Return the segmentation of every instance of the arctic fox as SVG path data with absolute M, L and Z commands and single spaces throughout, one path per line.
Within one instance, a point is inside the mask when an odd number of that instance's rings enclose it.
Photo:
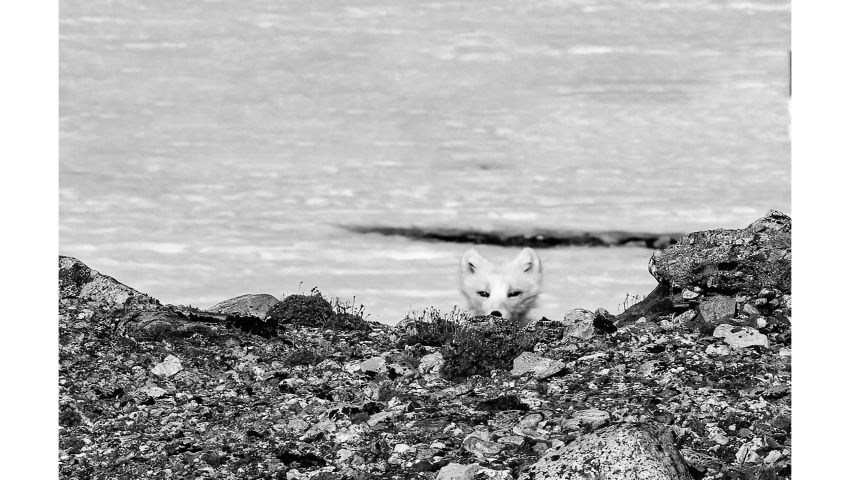
M 522 323 L 527 323 L 526 316 L 531 309 L 535 307 L 541 290 L 542 274 L 542 263 L 532 248 L 524 248 L 514 260 L 498 264 L 491 263 L 474 249 L 467 250 L 462 257 L 460 264 L 461 293 L 466 297 L 470 312 L 476 315 L 489 315 L 516 320 Z

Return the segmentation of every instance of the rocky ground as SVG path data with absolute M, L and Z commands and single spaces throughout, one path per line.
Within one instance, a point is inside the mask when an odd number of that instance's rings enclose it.
M 263 478 L 364 479 L 537 478 L 639 478 L 752 479 L 791 478 L 791 363 L 790 218 L 774 211 L 745 229 L 698 232 L 653 255 L 651 266 L 660 287 L 616 318 L 604 311 L 573 310 L 560 320 L 541 319 L 523 327 L 492 318 L 430 311 L 392 327 L 363 319 L 363 308 L 323 298 L 319 292 L 279 300 L 267 295 L 249 295 L 229 300 L 207 311 L 164 305 L 68 257 L 59 257 L 60 410 L 59 467 L 61 478 Z

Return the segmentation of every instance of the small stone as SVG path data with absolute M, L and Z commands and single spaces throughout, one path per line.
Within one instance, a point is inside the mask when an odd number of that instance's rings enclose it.
M 591 354 L 581 357 L 576 360 L 578 362 L 587 362 L 595 360 L 600 358 L 604 358 L 606 356 L 606 352 L 596 352 L 598 353 Z
M 348 459 L 352 457 L 353 453 L 351 450 L 343 448 L 343 449 L 338 450 L 337 455 L 337 459 L 338 463 L 343 463 L 347 461 Z
M 513 428 L 512 432 L 517 435 L 519 435 L 532 440 L 539 441 L 547 441 L 549 437 L 548 434 L 535 428 L 525 428 L 518 425 Z
M 764 464 L 769 465 L 771 465 L 782 458 L 783 456 L 781 452 L 777 450 L 772 450 L 764 459 Z
M 584 428 L 588 431 L 596 430 L 608 424 L 611 417 L 609 413 L 605 411 L 596 409 L 587 409 L 576 412 L 571 419 L 562 422 L 562 428 L 568 431 L 575 431 Z
M 566 313 L 562 322 L 567 325 L 564 331 L 564 336 L 582 339 L 589 339 L 594 335 L 595 329 L 593 324 L 596 314 L 588 310 L 579 308 Z
M 490 479 L 497 480 L 509 480 L 513 478 L 508 470 L 497 470 L 486 468 L 482 468 L 476 473 L 476 478 Z
M 693 310 L 688 310 L 674 317 L 672 321 L 675 323 L 683 323 L 688 322 L 692 320 L 697 316 L 697 312 Z
M 715 323 L 721 319 L 728 316 L 732 316 L 735 314 L 736 304 L 733 298 L 723 295 L 716 295 L 704 301 L 699 305 L 699 310 L 704 320 L 709 323 Z
M 436 480 L 473 480 L 476 474 L 481 468 L 478 463 L 476 463 L 465 465 L 454 463 L 449 463 L 449 464 L 441 468 L 437 475 Z
M 149 387 L 144 387 L 138 390 L 139 392 L 143 393 L 152 398 L 158 398 L 163 396 L 167 391 L 159 387 L 153 386 L 147 386 Z
M 153 374 L 163 377 L 169 377 L 177 373 L 183 369 L 180 360 L 176 357 L 172 355 L 168 355 L 161 363 L 156 364 L 152 371 Z
M 513 363 L 513 368 L 510 372 L 512 376 L 520 376 L 529 372 L 534 372 L 535 379 L 543 379 L 548 378 L 558 373 L 564 369 L 566 364 L 559 360 L 555 360 L 544 357 L 528 352 L 523 352 L 520 356 L 515 359 Z
M 311 426 L 309 423 L 300 418 L 294 418 L 287 423 L 287 428 L 293 431 L 300 433 L 308 430 Z
M 705 349 L 706 354 L 713 356 L 722 356 L 729 355 L 733 352 L 725 345 L 710 345 Z
M 386 361 L 383 357 L 377 356 L 368 359 L 364 361 L 360 364 L 360 370 L 365 373 L 386 373 L 387 371 Z
M 682 297 L 687 300 L 695 299 L 696 298 L 700 296 L 700 294 L 694 291 L 688 290 L 684 290 L 682 293 Z
M 736 454 L 736 459 L 737 463 L 741 464 L 746 463 L 760 463 L 762 460 L 753 447 L 749 444 L 743 444 L 739 449 Z
M 741 310 L 744 314 L 748 316 L 752 315 L 756 315 L 760 314 L 759 310 L 756 307 L 749 303 L 745 303 L 741 308 Z
M 521 446 L 525 441 L 525 437 L 521 435 L 508 435 L 499 438 L 496 442 L 511 445 Z
M 532 413 L 525 416 L 519 421 L 519 425 L 524 428 L 536 428 L 539 423 L 543 421 L 543 415 L 539 413 Z
M 532 450 L 538 454 L 538 455 L 542 455 L 547 451 L 549 447 L 547 443 L 545 442 L 538 442 L 533 445 Z
M 444 358 L 440 352 L 436 352 L 429 354 L 425 355 L 420 359 L 420 363 L 418 369 L 420 373 L 425 374 L 433 373 L 439 370 L 442 366 L 444 362 Z
M 400 412 L 390 411 L 386 411 L 380 412 L 371 415 L 367 422 L 368 425 L 373 428 L 382 423 L 391 420 L 397 416 Z
M 407 451 L 411 448 L 409 445 L 400 443 L 401 444 L 396 444 L 393 450 L 394 453 L 403 453 Z
M 464 441 L 462 445 L 463 448 L 477 457 L 487 457 L 497 455 L 504 447 L 504 445 L 499 443 L 487 441 L 477 437 L 471 436 Z
M 415 376 L 416 372 L 413 368 L 404 364 L 394 363 L 387 366 L 388 370 L 390 373 L 390 378 L 394 378 L 393 374 L 399 377 L 411 377 Z
M 767 336 L 750 327 L 739 327 L 726 324 L 721 324 L 714 329 L 713 336 L 719 338 L 723 338 L 724 342 L 735 348 L 742 348 L 760 345 L 765 347 L 769 347 L 769 342 Z
M 710 438 L 710 440 L 717 444 L 721 445 L 725 445 L 729 443 L 730 442 L 729 438 L 722 434 L 716 434 Z
M 779 350 L 779 356 L 784 357 L 790 357 L 791 355 L 791 349 L 786 347 L 784 347 Z

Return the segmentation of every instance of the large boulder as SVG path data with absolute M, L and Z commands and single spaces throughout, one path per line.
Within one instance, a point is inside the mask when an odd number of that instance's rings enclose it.
M 138 309 L 156 308 L 161 305 L 158 300 L 123 284 L 113 278 L 90 268 L 76 258 L 59 255 L 59 275 L 58 282 L 60 299 L 67 298 L 74 298 L 123 306 L 127 306 L 131 304 Z
M 791 290 L 791 217 L 771 209 L 765 217 L 759 219 L 743 229 L 720 229 L 691 233 L 685 236 L 676 244 L 662 250 L 656 250 L 649 261 L 649 270 L 659 283 L 669 286 L 676 290 L 684 289 L 708 292 L 731 294 L 739 292 L 754 294 L 765 288 L 775 289 L 788 294 Z
M 569 444 L 557 443 L 526 471 L 520 475 L 518 480 L 692 480 L 687 464 L 675 446 L 671 434 L 661 427 L 653 424 L 633 423 L 624 423 L 610 426 L 582 436 Z
M 273 296 L 268 294 L 247 294 L 222 301 L 206 310 L 210 312 L 239 316 L 249 316 L 261 318 L 265 318 L 270 309 L 280 301 Z

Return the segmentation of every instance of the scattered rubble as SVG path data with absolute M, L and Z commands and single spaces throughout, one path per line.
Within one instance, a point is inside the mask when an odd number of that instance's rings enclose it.
M 523 326 L 431 310 L 392 327 L 363 319 L 363 310 L 313 293 L 276 301 L 261 295 L 236 297 L 209 310 L 160 303 L 66 256 L 59 259 L 59 474 L 63 478 L 369 479 L 461 479 L 626 478 L 639 467 L 645 478 L 715 480 L 726 479 L 788 479 L 791 471 L 791 285 L 780 274 L 787 257 L 782 236 L 790 231 L 790 219 L 773 211 L 741 233 L 718 233 L 711 236 L 715 252 L 743 252 L 751 264 L 759 253 L 778 264 L 763 271 L 743 261 L 739 277 L 732 267 L 694 275 L 659 262 L 659 278 L 675 278 L 613 320 L 607 312 L 573 311 L 564 321 L 540 319 Z M 707 236 L 696 233 L 669 248 L 694 248 Z M 704 266 L 708 256 L 686 249 L 676 255 L 697 255 Z M 737 282 L 744 277 L 758 280 L 758 286 Z M 572 336 L 575 323 L 591 326 Z M 654 254 L 657 263 L 672 254 Z

